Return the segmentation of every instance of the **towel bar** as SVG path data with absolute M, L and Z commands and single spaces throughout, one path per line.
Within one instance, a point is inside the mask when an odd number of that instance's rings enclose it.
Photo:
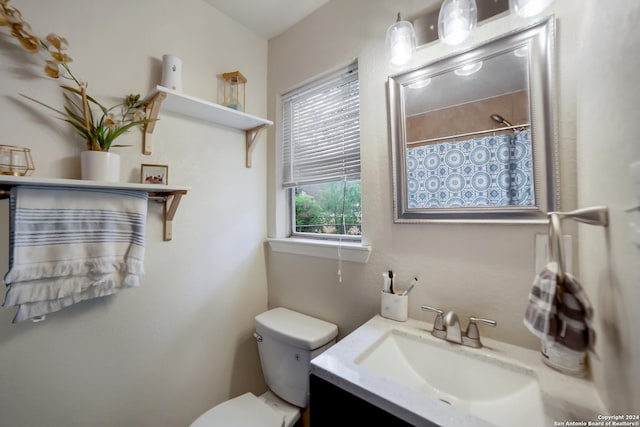
M 549 249 L 551 259 L 556 261 L 558 268 L 558 275 L 564 278 L 564 248 L 562 238 L 561 220 L 566 219 L 572 219 L 586 224 L 607 227 L 609 223 L 609 210 L 607 206 L 596 206 L 594 207 L 584 208 L 566 212 L 549 212 L 548 215 L 550 219 L 549 224 Z
M 569 218 L 584 223 L 592 225 L 608 226 L 609 211 L 607 206 L 596 206 L 594 207 L 585 208 L 567 212 L 549 212 L 548 216 L 556 215 L 562 219 Z
M 54 187 L 89 188 L 100 188 L 130 190 L 141 190 L 147 192 L 150 200 L 156 200 L 164 204 L 163 215 L 164 232 L 163 239 L 165 241 L 172 240 L 172 222 L 182 197 L 187 194 L 190 187 L 168 185 L 154 184 L 116 183 L 105 183 L 90 181 L 70 179 L 4 176 L 0 174 L 0 199 L 6 199 L 10 197 L 10 191 L 12 187 L 24 185 L 25 186 Z

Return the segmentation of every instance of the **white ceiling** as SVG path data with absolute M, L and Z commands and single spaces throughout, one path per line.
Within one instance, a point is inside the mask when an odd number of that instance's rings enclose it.
M 278 35 L 298 22 L 329 1 L 330 0 L 204 0 L 226 15 L 268 40 Z

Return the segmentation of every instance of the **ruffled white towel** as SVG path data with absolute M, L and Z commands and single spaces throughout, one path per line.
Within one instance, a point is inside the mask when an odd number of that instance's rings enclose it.
M 141 191 L 45 187 L 17 187 L 11 189 L 10 204 L 10 251 L 9 270 L 3 279 L 8 287 L 3 307 L 19 306 L 13 323 L 57 311 L 72 304 L 88 299 L 113 294 L 124 288 L 139 286 L 139 275 L 144 274 L 144 244 L 148 193 Z

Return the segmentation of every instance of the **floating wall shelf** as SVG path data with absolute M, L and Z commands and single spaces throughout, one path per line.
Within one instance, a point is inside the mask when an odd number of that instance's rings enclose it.
M 145 191 L 149 194 L 150 198 L 158 199 L 164 203 L 164 240 L 168 241 L 172 239 L 172 222 L 182 197 L 192 188 L 189 187 L 158 184 L 148 184 L 114 183 L 84 180 L 29 177 L 0 175 L 0 184 L 1 198 L 8 198 L 9 191 L 12 187 L 19 186 L 40 186 L 82 188 L 101 188 Z
M 245 131 L 246 155 L 246 167 L 251 168 L 251 157 L 259 131 L 265 127 L 272 125 L 272 121 L 264 119 L 214 103 L 183 94 L 161 86 L 156 86 L 155 90 L 146 97 L 147 113 L 148 118 L 157 118 L 161 108 L 175 113 L 232 128 Z M 146 124 L 143 145 L 143 154 L 151 154 L 152 144 L 152 135 L 157 121 Z

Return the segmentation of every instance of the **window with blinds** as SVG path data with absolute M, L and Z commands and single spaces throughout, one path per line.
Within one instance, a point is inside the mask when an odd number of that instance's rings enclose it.
M 325 237 L 338 236 L 358 238 L 361 232 L 360 161 L 360 109 L 358 72 L 357 65 L 352 65 L 331 76 L 304 86 L 283 96 L 282 106 L 283 186 L 289 189 L 292 208 L 292 234 L 321 235 Z

